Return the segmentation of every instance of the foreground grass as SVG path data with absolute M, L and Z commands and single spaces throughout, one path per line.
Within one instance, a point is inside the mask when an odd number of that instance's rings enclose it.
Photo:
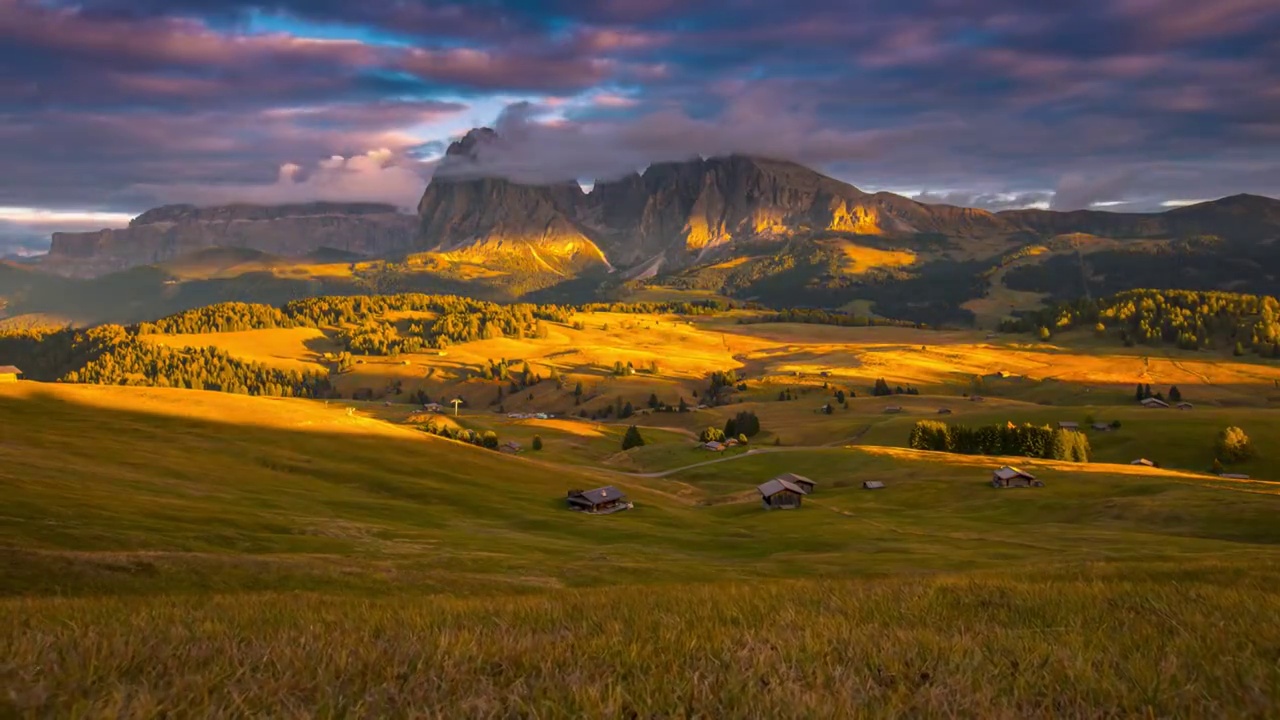
M 277 594 L 212 598 L 28 599 L 0 602 L 0 716 L 37 717 L 271 716 L 276 717 L 902 717 L 1273 717 L 1280 712 L 1280 573 L 1274 565 L 1209 562 L 1189 565 L 1093 565 L 1074 568 L 870 581 L 771 581 L 763 584 L 674 587 L 641 594 L 618 588 L 479 600 L 436 598 L 371 599 Z

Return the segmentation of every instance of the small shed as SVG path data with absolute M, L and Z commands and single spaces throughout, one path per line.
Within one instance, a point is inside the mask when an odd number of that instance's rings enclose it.
M 1250 479 L 1250 476 L 1246 474 L 1232 473 L 1224 473 L 1219 476 L 1226 479 L 1234 479 L 1245 480 Z
M 775 478 L 777 480 L 784 480 L 794 484 L 807 494 L 811 494 L 815 491 L 816 484 L 812 479 L 792 473 L 785 473 Z
M 702 448 L 708 451 L 715 452 L 721 452 L 726 448 L 722 443 L 715 441 L 710 441 L 703 444 Z
M 1183 410 L 1185 411 L 1194 409 L 1194 405 L 1192 403 L 1183 401 L 1185 402 L 1180 402 L 1175 406 L 1179 410 Z
M 937 410 L 937 414 L 942 415 L 949 415 L 954 412 L 949 408 L 940 408 Z
M 0 367 L 0 383 L 7 383 L 16 382 L 22 377 L 23 373 L 20 369 L 15 366 L 9 365 L 4 365 Z
M 892 414 L 900 413 L 904 410 L 901 406 L 888 406 L 884 408 L 884 412 Z
M 726 448 L 735 446 L 739 445 L 739 441 L 733 438 L 729 438 L 723 443 Z
M 1074 431 L 1079 431 L 1080 427 L 1078 422 L 1070 421 L 1060 421 L 1058 424 L 1059 429 Z
M 1091 426 L 1093 430 L 1101 432 L 1109 432 L 1113 429 L 1109 424 L 1098 422 L 1094 422 Z
M 802 497 L 807 494 L 802 488 L 788 480 L 775 478 L 757 487 L 762 497 L 762 504 L 765 509 L 789 509 L 800 508 Z
M 862 484 L 863 489 L 870 490 L 883 489 L 886 487 L 882 481 L 864 481 Z
M 985 397 L 974 395 L 969 398 L 971 402 L 985 402 Z
M 1145 458 L 1140 458 L 1131 462 L 1130 464 L 1136 466 L 1155 467 L 1155 463 Z
M 612 486 L 607 486 L 587 491 L 570 490 L 567 495 L 567 501 L 570 509 L 593 514 L 605 514 L 630 509 L 633 505 L 622 492 Z
M 1005 466 L 994 471 L 992 478 L 992 486 L 998 488 L 1023 487 L 1038 487 L 1044 484 L 1037 480 L 1034 475 L 1010 466 Z
M 522 448 L 520 444 L 513 441 L 507 441 L 500 446 L 499 451 L 510 454 L 515 454 L 520 452 Z
M 1144 407 L 1151 409 L 1166 409 L 1170 407 L 1168 403 L 1158 398 L 1150 397 L 1142 400 L 1141 403 Z

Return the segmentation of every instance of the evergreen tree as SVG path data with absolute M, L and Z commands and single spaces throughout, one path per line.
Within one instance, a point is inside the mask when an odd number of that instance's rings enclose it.
M 532 439 L 531 448 L 535 451 L 539 451 L 543 449 L 543 441 L 540 435 L 535 435 Z
M 1182 398 L 1182 395 L 1179 389 L 1175 386 L 1171 386 L 1169 390 L 1168 397 L 1171 402 L 1176 403 L 1181 402 Z
M 622 441 L 622 450 L 626 451 L 635 447 L 645 446 L 645 442 L 636 425 L 630 425 L 627 430 Z
M 652 393 L 648 401 L 648 407 L 652 409 L 658 409 L 660 402 L 656 394 L 657 393 Z

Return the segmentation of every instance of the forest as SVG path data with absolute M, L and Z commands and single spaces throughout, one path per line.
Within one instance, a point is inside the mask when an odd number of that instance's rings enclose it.
M 0 333 L 0 356 L 14 358 L 29 379 L 50 382 L 174 387 L 245 394 L 287 397 L 332 397 L 334 391 L 327 374 L 280 369 L 238 359 L 216 348 L 169 348 L 140 340 L 135 332 L 120 325 L 104 325 L 84 330 L 66 329 L 48 332 L 36 330 Z
M 1231 350 L 1237 355 L 1253 353 L 1270 358 L 1280 358 L 1280 302 L 1274 297 L 1210 291 L 1154 290 L 1141 289 L 1123 292 L 1097 300 L 1081 300 L 1005 321 L 1001 329 L 1010 332 L 1038 332 L 1044 339 L 1056 332 L 1080 328 L 1092 329 L 1100 337 L 1114 338 L 1127 345 L 1171 345 L 1190 350 L 1214 349 Z
M 1017 425 L 1010 423 L 976 427 L 953 425 L 938 421 L 925 420 L 916 422 L 909 436 L 909 447 L 919 450 L 975 455 L 1006 455 L 1080 462 L 1089 462 L 1090 447 L 1088 438 L 1079 432 L 1029 424 Z

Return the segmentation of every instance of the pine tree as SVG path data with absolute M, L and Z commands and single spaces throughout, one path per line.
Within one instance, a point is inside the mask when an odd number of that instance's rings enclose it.
M 1169 390 L 1168 397 L 1171 402 L 1176 403 L 1181 402 L 1182 398 L 1182 395 L 1179 389 L 1175 386 L 1171 386 Z
M 531 446 L 533 451 L 539 451 L 543 449 L 543 441 L 540 435 L 535 435 L 532 440 Z
M 636 425 L 632 425 L 627 429 L 622 442 L 622 450 L 626 451 L 635 447 L 645 446 L 645 442 Z
M 652 409 L 658 409 L 660 402 L 655 392 L 650 397 L 648 401 L 648 407 Z

